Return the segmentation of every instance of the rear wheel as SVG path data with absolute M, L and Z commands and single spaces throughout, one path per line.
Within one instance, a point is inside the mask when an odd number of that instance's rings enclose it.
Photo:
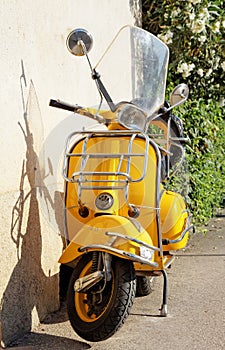
M 137 276 L 136 281 L 137 281 L 136 294 L 137 297 L 146 296 L 152 293 L 153 289 L 154 281 L 154 277 L 150 276 Z
M 74 291 L 74 284 L 77 279 L 89 274 L 92 272 L 92 254 L 87 254 L 80 259 L 72 274 L 68 290 L 68 313 L 71 324 L 76 333 L 85 340 L 94 342 L 106 339 L 113 335 L 124 322 L 132 306 L 135 297 L 136 285 L 135 273 L 132 262 L 114 257 L 112 258 L 111 269 L 111 280 L 106 282 L 104 278 L 99 282 L 84 293 Z

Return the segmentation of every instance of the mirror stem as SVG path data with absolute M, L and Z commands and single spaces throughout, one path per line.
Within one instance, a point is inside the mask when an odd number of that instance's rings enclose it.
M 93 78 L 96 82 L 97 87 L 100 94 L 101 95 L 103 95 L 106 101 L 109 106 L 111 111 L 114 112 L 116 109 L 115 105 L 112 100 L 105 87 L 102 82 L 100 78 L 100 74 L 94 69 L 93 68 L 90 61 L 86 47 L 83 41 L 81 39 L 79 42 L 82 47 L 82 49 L 88 61 L 88 63 L 90 67 L 92 75 L 92 80 Z
M 100 77 L 99 73 L 94 70 L 96 69 L 92 70 L 92 80 L 93 78 L 96 82 L 97 87 L 100 92 L 104 97 L 106 101 L 109 106 L 111 111 L 114 112 L 116 109 L 115 105 L 112 100 L 106 89 L 101 80 Z
M 81 40 L 79 40 L 79 43 L 82 47 L 83 52 L 86 57 L 90 68 L 93 75 L 93 68 L 92 66 L 89 58 L 87 49 L 83 41 Z

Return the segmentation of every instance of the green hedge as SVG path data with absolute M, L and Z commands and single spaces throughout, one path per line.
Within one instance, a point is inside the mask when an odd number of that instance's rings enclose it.
M 197 222 L 204 222 L 212 216 L 215 208 L 219 208 L 225 195 L 225 122 L 223 118 L 223 109 L 211 101 L 206 104 L 204 100 L 200 99 L 201 100 L 189 101 L 178 113 L 183 120 L 187 135 L 191 141 L 186 146 L 187 162 L 188 168 L 189 190 L 188 197 L 191 210 Z
M 173 87 L 179 83 L 184 82 L 188 84 L 190 89 L 190 96 L 189 101 L 174 112 L 183 120 L 186 134 L 191 141 L 186 147 L 188 170 L 188 202 L 197 222 L 204 222 L 213 215 L 214 209 L 219 206 L 225 195 L 225 118 L 224 112 L 225 84 L 225 22 L 224 1 L 194 0 L 180 1 L 164 0 L 143 0 L 142 4 L 143 16 L 143 28 L 155 34 L 170 47 L 170 60 L 168 76 L 168 91 L 171 91 Z

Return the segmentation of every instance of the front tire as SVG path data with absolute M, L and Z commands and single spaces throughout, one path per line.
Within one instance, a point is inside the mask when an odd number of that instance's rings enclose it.
M 101 281 L 85 293 L 79 293 L 74 291 L 74 284 L 77 279 L 91 273 L 92 263 L 92 254 L 87 254 L 80 259 L 72 274 L 71 279 L 69 284 L 67 301 L 68 303 L 68 313 L 71 325 L 77 334 L 87 341 L 95 342 L 105 340 L 114 334 L 122 325 L 129 314 L 129 313 L 134 301 L 136 289 L 136 281 L 134 268 L 132 262 L 127 260 L 117 258 L 113 256 L 112 260 L 111 269 L 112 279 L 105 284 Z M 98 290 L 99 286 L 100 293 Z

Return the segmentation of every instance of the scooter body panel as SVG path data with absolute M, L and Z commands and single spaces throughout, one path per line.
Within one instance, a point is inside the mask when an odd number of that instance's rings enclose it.
M 116 215 L 101 215 L 92 219 L 85 225 L 82 228 L 75 236 L 63 253 L 59 260 L 60 263 L 66 264 L 70 264 L 86 252 L 85 248 L 82 252 L 82 247 L 89 246 L 88 251 L 92 251 L 99 250 L 98 246 L 101 246 L 101 251 L 110 252 L 110 253 L 127 259 L 134 260 L 134 255 L 146 257 L 147 252 L 148 254 L 149 261 L 152 261 L 154 256 L 154 250 L 149 249 L 141 249 L 138 242 L 140 241 L 152 247 L 152 240 L 148 233 L 141 227 L 139 223 L 132 219 L 132 220 Z M 123 252 L 127 252 L 131 256 L 120 254 L 117 251 L 109 250 L 111 248 Z
M 170 191 L 165 191 L 162 195 L 160 203 L 161 213 L 162 238 L 172 242 L 165 246 L 164 245 L 164 250 L 178 250 L 183 248 L 186 246 L 188 239 L 188 231 L 181 240 L 182 233 L 187 227 L 189 219 L 189 215 L 184 201 L 180 194 Z

